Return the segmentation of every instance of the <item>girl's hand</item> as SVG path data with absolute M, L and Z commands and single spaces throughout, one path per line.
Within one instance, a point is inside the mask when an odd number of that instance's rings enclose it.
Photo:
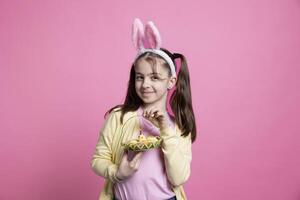
M 168 123 L 167 116 L 166 118 L 167 113 L 162 111 L 156 107 L 152 107 L 148 109 L 145 109 L 143 112 L 143 116 L 150 121 L 156 126 L 160 128 L 161 130 L 164 129 L 168 127 Z
M 139 152 L 133 156 L 135 157 L 130 161 L 128 159 L 128 153 L 126 150 L 123 155 L 122 159 L 117 172 L 116 175 L 117 178 L 122 180 L 127 178 L 137 171 L 139 167 L 141 160 L 141 159 L 143 152 Z

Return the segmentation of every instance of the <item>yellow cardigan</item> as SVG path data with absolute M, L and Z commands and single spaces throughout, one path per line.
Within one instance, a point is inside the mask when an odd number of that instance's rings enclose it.
M 118 181 L 115 176 L 122 158 L 124 150 L 120 143 L 130 140 L 133 132 L 139 131 L 139 125 L 137 115 L 137 111 L 127 112 L 124 116 L 122 125 L 120 121 L 121 110 L 116 107 L 105 120 L 104 126 L 102 126 L 96 148 L 92 157 L 91 164 L 92 169 L 96 174 L 106 178 L 104 188 L 101 192 L 99 200 L 113 200 L 113 184 Z M 161 136 L 163 140 L 162 145 L 162 151 L 163 153 L 167 177 L 172 186 L 172 188 L 176 196 L 177 200 L 185 200 L 187 199 L 182 185 L 186 182 L 190 175 L 190 166 L 192 158 L 192 151 L 191 134 L 186 137 L 181 136 L 181 132 L 176 123 L 175 125 L 175 129 L 170 127 L 164 130 L 161 130 Z

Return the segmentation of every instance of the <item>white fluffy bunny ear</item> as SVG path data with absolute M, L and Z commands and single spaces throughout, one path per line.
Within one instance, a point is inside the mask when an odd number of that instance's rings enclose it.
M 132 28 L 132 37 L 133 43 L 135 48 L 139 51 L 142 49 L 144 49 L 143 41 L 144 35 L 144 27 L 140 19 L 139 18 L 135 18 L 134 21 Z
M 156 49 L 160 49 L 161 45 L 161 37 L 159 32 L 152 21 L 150 21 L 146 24 L 145 29 L 144 46 L 146 48 Z

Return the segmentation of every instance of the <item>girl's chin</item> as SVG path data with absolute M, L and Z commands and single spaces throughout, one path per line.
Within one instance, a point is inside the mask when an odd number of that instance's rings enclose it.
M 148 104 L 154 102 L 153 98 L 147 97 L 142 97 L 144 96 L 140 97 L 143 102 Z
M 148 102 L 146 103 L 151 102 L 154 101 L 150 98 L 147 98 L 144 97 L 140 98 L 144 101 L 142 102 Z

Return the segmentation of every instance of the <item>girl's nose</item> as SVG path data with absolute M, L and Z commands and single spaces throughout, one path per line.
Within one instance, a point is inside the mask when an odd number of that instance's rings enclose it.
M 142 84 L 142 87 L 145 88 L 149 87 L 150 85 L 150 81 L 146 78 L 145 78 Z

